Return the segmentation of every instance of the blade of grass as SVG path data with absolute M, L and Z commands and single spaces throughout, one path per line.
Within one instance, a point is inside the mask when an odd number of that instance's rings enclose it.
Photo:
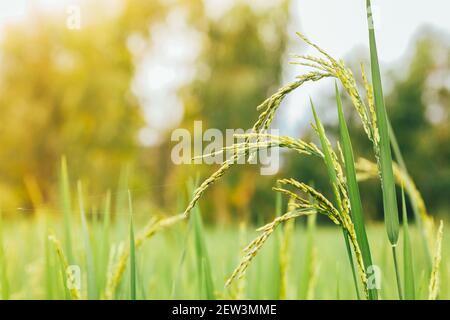
M 136 265 L 135 244 L 135 240 L 133 222 L 133 213 L 131 193 L 128 189 L 129 214 L 130 219 L 129 226 L 129 234 L 130 256 L 130 296 L 131 300 L 136 300 Z
M 204 232 L 202 219 L 200 210 L 197 205 L 193 210 L 191 219 L 193 219 L 194 235 L 195 248 L 197 259 L 197 267 L 200 273 L 199 275 L 200 285 L 200 291 L 203 291 L 206 299 L 210 300 L 214 300 L 215 298 L 213 281 L 211 273 L 211 268 L 210 261 L 204 238 Z M 194 185 L 191 181 L 189 190 L 191 194 L 195 189 Z
M 79 205 L 81 224 L 82 232 L 85 254 L 85 258 L 87 278 L 88 299 L 90 300 L 98 298 L 98 294 L 97 285 L 95 277 L 95 270 L 94 261 L 91 244 L 89 232 L 87 224 L 85 211 L 84 204 L 82 184 L 79 180 L 77 185 L 78 191 Z
M 305 254 L 304 263 L 304 270 L 301 275 L 299 289 L 300 287 L 299 294 L 299 299 L 306 301 L 309 290 L 310 281 L 314 268 L 313 262 L 314 262 L 313 256 L 314 242 L 314 237 L 316 226 L 316 214 L 307 216 L 307 234 Z
M 342 108 L 342 103 L 338 87 L 336 82 L 335 87 L 339 119 L 340 135 L 345 165 L 345 172 L 347 179 L 347 184 L 350 202 L 352 210 L 352 217 L 354 222 L 356 234 L 360 245 L 364 263 L 366 270 L 373 264 L 367 235 L 364 222 L 362 205 L 356 175 L 355 165 L 351 141 Z M 368 288 L 369 292 L 369 298 L 376 301 L 378 298 L 377 290 L 373 288 Z
M 391 145 L 388 124 L 388 118 L 385 106 L 378 55 L 371 4 L 371 0 L 366 0 L 367 12 L 367 16 L 369 27 L 369 35 L 372 78 L 376 113 L 379 132 L 380 174 L 381 179 L 385 221 L 385 224 L 389 240 L 392 247 L 392 251 L 397 279 L 398 295 L 402 298 L 400 274 L 398 268 L 398 263 L 396 251 L 396 247 L 398 242 L 399 232 L 399 221 L 394 177 L 393 172 L 393 164 L 391 152 Z
M 1 294 L 2 300 L 9 300 L 10 298 L 10 290 L 7 272 L 7 267 L 3 240 L 4 242 L 3 227 L 3 223 L 2 212 L 0 209 L 0 273 L 1 281 L 0 279 L 1 287 Z
M 410 236 L 408 222 L 404 190 L 402 187 L 402 204 L 403 226 L 403 257 L 404 269 L 405 299 L 410 300 L 415 300 L 415 288 L 412 252 Z
M 415 198 L 410 192 L 409 196 L 410 202 L 412 206 L 413 211 L 415 220 L 421 239 L 421 241 L 425 255 L 425 259 L 427 266 L 428 271 L 431 273 L 432 265 L 432 260 L 431 256 L 430 249 L 427 239 L 427 232 L 425 228 L 423 218 L 420 213 L 419 206 L 416 196 Z M 400 168 L 405 174 L 405 176 L 410 176 L 403 158 L 398 142 L 396 138 L 395 133 L 390 122 L 389 117 L 387 117 L 387 121 L 388 125 L 391 142 L 392 149 L 394 153 L 395 157 Z M 408 191 L 409 187 L 405 186 Z
M 74 263 L 74 258 L 72 248 L 71 222 L 72 208 L 71 197 L 70 184 L 68 172 L 67 161 L 64 155 L 61 160 L 61 168 L 59 181 L 60 187 L 60 196 L 62 208 L 64 219 L 64 238 L 65 250 L 67 254 L 68 263 L 70 264 Z
M 106 276 L 108 265 L 110 246 L 110 233 L 111 211 L 111 193 L 108 189 L 105 199 L 103 213 L 102 237 L 101 252 L 102 257 L 101 258 L 101 269 L 100 274 L 102 274 L 101 284 L 100 287 L 105 287 L 107 277 Z
M 74 279 L 69 278 L 72 274 L 68 272 L 69 264 L 59 241 L 53 234 L 48 235 L 48 240 L 53 243 L 55 250 L 60 262 L 61 271 L 62 279 L 62 284 L 65 291 L 70 299 L 75 300 L 81 300 L 81 295 L 79 289 L 75 284 Z M 68 286 L 68 282 L 72 283 Z
M 315 120 L 316 124 L 317 132 L 319 136 L 324 156 L 325 163 L 327 168 L 328 174 L 335 198 L 335 203 L 340 203 L 338 185 L 338 179 L 335 170 L 332 158 L 332 154 L 326 138 L 326 134 L 321 122 L 315 110 L 312 100 L 311 101 L 311 106 Z M 358 300 L 360 299 L 360 295 L 356 273 L 356 272 L 351 249 L 349 241 L 348 236 L 344 228 L 342 227 L 343 236 L 345 241 L 347 252 L 348 257 L 351 268 L 354 281 L 355 289 Z

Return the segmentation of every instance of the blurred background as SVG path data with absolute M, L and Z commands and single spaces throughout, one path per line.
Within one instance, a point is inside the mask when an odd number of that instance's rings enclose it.
M 90 208 L 98 207 L 107 190 L 111 190 L 115 204 L 125 197 L 124 180 L 132 191 L 138 212 L 145 216 L 157 212 L 169 214 L 180 212 L 187 199 L 184 188 L 190 176 L 204 178 L 218 168 L 205 165 L 174 165 L 171 160 L 171 133 L 176 127 L 192 130 L 194 121 L 203 120 L 203 129 L 250 128 L 257 119 L 256 106 L 283 85 L 304 72 L 301 67 L 289 64 L 292 53 L 309 53 L 309 49 L 295 36 L 295 31 L 301 31 L 337 58 L 342 58 L 359 75 L 360 62 L 369 67 L 364 1 L 301 0 L 297 1 L 191 0 L 37 1 L 18 0 L 0 2 L 0 205 L 4 216 L 33 215 L 40 207 L 55 208 L 47 212 L 58 215 L 58 178 L 62 156 L 67 159 L 71 181 L 83 180 Z M 422 193 L 431 215 L 448 216 L 450 181 L 449 111 L 450 100 L 450 4 L 444 1 L 398 1 L 374 0 L 388 111 L 411 175 Z M 273 215 L 274 195 L 271 189 L 278 177 L 293 177 L 314 184 L 325 193 L 329 192 L 325 167 L 313 159 L 283 152 L 281 169 L 275 176 L 260 176 L 257 164 L 236 167 L 208 192 L 201 203 L 206 221 L 225 224 L 245 220 L 260 221 Z M 330 133 L 337 134 L 337 129 L 332 80 L 302 87 L 283 103 L 274 125 L 283 134 L 314 140 L 310 127 L 311 117 L 307 101 L 309 94 L 314 99 Z M 357 156 L 371 157 L 371 147 L 348 100 L 346 106 L 353 146 Z M 379 181 L 362 183 L 362 195 L 366 214 L 375 220 L 382 217 L 382 203 Z

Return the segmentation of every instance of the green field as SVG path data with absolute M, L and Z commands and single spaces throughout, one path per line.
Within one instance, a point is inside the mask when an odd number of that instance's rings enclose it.
M 241 256 L 240 249 L 257 235 L 253 227 L 229 228 L 208 227 L 203 234 L 210 260 L 215 298 L 278 299 L 282 293 L 286 299 L 357 299 L 342 237 L 338 228 L 321 226 L 313 233 L 313 259 L 307 259 L 307 233 L 304 223 L 300 221 L 288 238 L 288 249 L 281 250 L 289 258 L 280 272 L 280 249 L 286 241 L 281 234 L 270 239 L 249 267 L 247 275 L 227 289 L 223 285 L 239 262 Z M 69 299 L 64 290 L 60 262 L 46 230 L 53 230 L 60 240 L 64 237 L 62 222 L 55 218 L 47 224 L 44 218 L 30 222 L 27 217 L 15 222 L 9 222 L 4 225 L 3 242 L 4 254 L 1 258 L 1 265 L 6 266 L 7 274 L 2 273 L 2 295 L 6 299 L 5 284 L 9 289 L 9 299 Z M 200 279 L 195 242 L 195 231 L 185 220 L 180 222 L 148 239 L 136 253 L 137 284 L 136 291 L 138 299 L 206 299 L 204 284 Z M 93 290 L 96 299 L 104 297 L 110 252 L 128 247 L 128 225 L 125 218 L 123 223 L 115 222 L 111 224 L 106 235 L 103 223 L 94 219 L 89 223 L 90 239 L 94 261 L 93 267 L 95 278 Z M 368 231 L 374 262 L 382 271 L 380 299 L 397 299 L 390 247 L 386 241 L 386 234 L 382 225 L 371 225 Z M 72 242 L 74 250 L 74 264 L 79 265 L 81 270 L 81 298 L 86 299 L 88 295 L 87 258 L 80 221 L 74 221 L 72 228 Z M 423 267 L 424 261 L 421 250 L 414 251 L 415 278 L 417 299 L 428 299 L 428 279 L 419 267 Z M 448 283 L 449 272 L 448 267 L 449 250 L 443 252 L 440 299 L 448 299 L 450 294 Z M 126 269 L 115 295 L 116 299 L 130 299 L 130 276 L 128 259 Z M 136 214 L 136 229 L 144 228 L 145 214 Z M 413 248 L 421 248 L 414 228 L 411 227 Z M 311 266 L 314 276 L 307 276 L 306 284 L 302 278 Z M 105 247 L 101 241 L 105 236 L 110 239 Z M 444 249 L 450 245 L 448 238 L 444 238 Z M 280 289 L 283 280 L 287 285 L 286 289 Z

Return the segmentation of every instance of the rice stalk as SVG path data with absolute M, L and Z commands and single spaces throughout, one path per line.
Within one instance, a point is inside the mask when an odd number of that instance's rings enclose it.
M 440 285 L 440 266 L 442 258 L 442 250 L 443 228 L 444 225 L 441 219 L 436 238 L 435 252 L 434 254 L 433 265 L 429 285 L 429 293 L 428 300 L 435 300 L 438 298 Z

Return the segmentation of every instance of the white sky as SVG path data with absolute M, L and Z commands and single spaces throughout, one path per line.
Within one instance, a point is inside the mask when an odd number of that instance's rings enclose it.
M 289 32 L 293 35 L 295 31 L 300 30 L 334 56 L 341 59 L 357 48 L 367 48 L 367 24 L 365 16 L 365 0 L 292 0 L 291 11 L 292 20 Z M 384 69 L 405 57 L 414 35 L 421 26 L 428 25 L 445 33 L 450 37 L 450 0 L 373 0 L 376 27 L 380 60 Z M 183 63 L 182 58 L 186 56 L 192 61 L 192 54 L 186 54 L 186 50 L 190 50 L 188 44 L 171 41 L 169 42 L 160 37 L 163 45 L 159 47 L 161 52 L 155 52 L 160 59 L 152 59 L 153 65 L 142 64 L 147 69 L 141 71 L 142 77 L 137 80 L 135 84 L 144 92 L 148 81 L 148 93 L 143 95 L 142 100 L 151 95 L 153 79 L 158 78 L 160 82 L 162 74 L 173 75 L 175 71 L 171 72 L 170 68 L 178 70 Z M 86 2 L 85 0 L 0 0 L 0 34 L 3 26 L 11 21 L 22 21 L 26 24 L 27 12 L 35 8 L 65 13 L 66 6 Z M 306 87 L 302 90 L 293 94 L 287 102 L 284 115 L 288 122 L 288 128 L 299 122 L 307 123 L 310 119 L 307 101 L 309 94 L 314 98 L 325 87 L 315 85 Z M 230 3 L 239 0 L 207 0 L 207 9 L 213 17 L 230 8 Z M 163 95 L 168 98 L 165 104 L 160 98 L 158 102 L 165 106 L 159 110 L 179 110 L 179 108 L 168 108 L 167 103 L 179 103 L 166 91 L 173 90 L 173 83 L 170 83 Z M 296 66 L 288 65 L 286 60 L 285 82 L 291 81 L 300 71 Z M 169 52 L 183 52 L 173 64 L 163 57 L 174 56 L 161 51 L 165 50 Z M 184 39 L 179 33 L 184 24 L 178 23 L 168 29 L 173 29 L 172 35 L 179 35 L 174 39 Z M 257 6 L 266 3 L 272 4 L 277 1 L 269 0 L 241 0 Z M 299 53 L 299 48 L 294 45 L 289 51 Z M 156 114 L 147 110 L 145 114 Z M 194 45 L 191 50 L 199 50 Z M 171 38 L 168 33 L 165 38 Z M 89 15 L 95 14 L 90 11 Z

